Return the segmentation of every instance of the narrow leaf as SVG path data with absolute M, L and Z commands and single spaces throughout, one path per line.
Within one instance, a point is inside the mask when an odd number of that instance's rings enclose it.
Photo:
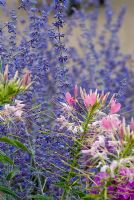
M 19 170 L 14 170 L 12 171 L 7 175 L 6 180 L 9 181 L 15 176 L 18 171 Z
M 38 195 L 34 195 L 30 196 L 30 199 L 41 200 L 53 200 L 53 197 L 50 197 L 45 195 L 41 195 L 37 194 Z
M 1 161 L 4 165 L 4 163 L 8 163 L 13 164 L 13 162 L 4 152 L 0 151 L 0 163 Z
M 4 142 L 16 147 L 22 149 L 22 150 L 31 154 L 31 151 L 23 144 L 17 140 L 14 140 L 7 137 L 2 137 L 4 138 L 0 138 L 0 142 Z
M 0 186 L 0 192 L 4 192 L 3 193 L 19 198 L 18 197 L 15 192 L 14 192 L 5 186 Z

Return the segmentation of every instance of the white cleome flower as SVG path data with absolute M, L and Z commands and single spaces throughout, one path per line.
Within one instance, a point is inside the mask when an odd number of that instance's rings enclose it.
M 15 105 L 6 104 L 0 114 L 0 118 L 4 121 L 11 118 L 15 118 L 14 117 L 18 119 L 21 119 L 23 113 L 23 109 L 25 106 L 26 105 L 21 102 L 23 101 L 15 100 Z

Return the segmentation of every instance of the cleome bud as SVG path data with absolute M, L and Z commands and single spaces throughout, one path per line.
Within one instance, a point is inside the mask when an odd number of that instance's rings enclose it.
M 8 80 L 8 73 L 9 69 L 8 71 L 8 65 L 6 65 L 4 72 L 4 82 L 7 82 Z
M 22 80 L 21 85 L 26 87 L 27 86 L 30 84 L 31 80 L 31 74 L 29 70 L 27 70 L 23 76 Z

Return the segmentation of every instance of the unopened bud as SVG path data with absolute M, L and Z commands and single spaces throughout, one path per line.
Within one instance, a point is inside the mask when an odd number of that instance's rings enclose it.
M 29 70 L 27 70 L 27 71 L 24 75 L 22 81 L 22 85 L 24 86 L 28 86 L 30 84 L 31 80 L 31 75 Z
M 8 65 L 6 65 L 4 73 L 4 81 L 6 82 L 8 79 Z

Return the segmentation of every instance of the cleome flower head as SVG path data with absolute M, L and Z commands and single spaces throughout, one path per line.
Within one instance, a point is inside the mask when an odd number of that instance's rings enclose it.
M 117 116 L 118 115 L 108 115 L 107 117 L 103 117 L 101 121 L 102 128 L 104 128 L 106 130 L 111 130 L 111 131 L 118 128 L 121 122 Z
M 25 103 L 24 105 L 23 102 L 19 100 L 15 100 L 15 101 L 14 105 L 6 104 L 5 104 L 4 108 L 0 113 L 0 119 L 1 117 L 2 121 L 5 121 L 15 119 L 20 120 L 22 119 L 23 109 L 25 107 Z
M 78 98 L 79 90 L 77 84 L 74 88 L 74 96 L 71 95 L 70 92 L 68 92 L 65 94 L 65 98 L 68 105 L 72 107 L 73 107 L 77 104 L 81 104 L 81 100 L 82 100 L 84 105 L 88 110 L 91 106 L 92 107 L 96 104 L 104 104 L 109 94 L 109 93 L 104 94 L 104 93 L 99 94 L 97 91 L 97 89 L 94 93 L 91 89 L 89 94 L 88 95 L 84 89 L 80 88 L 80 94 L 81 98 Z
M 6 65 L 4 73 L 1 72 L 0 75 L 0 106 L 2 106 L 6 104 L 10 104 L 15 97 L 20 93 L 25 91 L 26 90 L 30 87 L 32 83 L 31 84 L 30 72 L 27 70 L 24 74 L 22 78 L 19 78 L 18 76 L 18 72 L 17 70 L 13 78 L 11 79 L 9 79 L 8 74 L 8 65 Z
M 84 102 L 85 106 L 88 108 L 90 106 L 92 106 L 96 103 L 97 99 L 97 95 L 94 93 L 90 94 L 89 96 L 89 94 L 85 97 Z
M 67 103 L 62 102 L 61 104 L 64 112 L 62 114 L 57 120 L 60 124 L 60 129 L 66 129 L 70 134 L 71 132 L 74 140 L 79 141 L 79 153 L 78 162 L 82 170 L 83 174 L 88 174 L 91 178 L 88 183 L 88 179 L 86 176 L 87 193 L 92 194 L 99 195 L 96 197 L 102 197 L 99 199 L 105 199 L 103 198 L 106 194 L 108 199 L 112 200 L 117 199 L 127 199 L 132 198 L 130 191 L 134 191 L 134 175 L 133 177 L 134 169 L 134 120 L 132 119 L 128 126 L 124 117 L 122 120 L 121 114 L 117 114 L 121 108 L 121 104 L 117 102 L 113 95 L 111 99 L 108 99 L 109 93 L 104 94 L 97 91 L 92 91 L 92 90 L 88 93 L 83 89 L 81 87 L 79 91 L 75 86 L 74 93 L 73 97 L 68 91 L 65 96 L 65 100 Z M 125 185 L 130 186 L 130 188 L 124 189 Z M 126 192 L 121 195 L 121 191 Z M 80 96 L 78 95 L 80 90 Z M 90 171 L 92 174 L 90 176 Z M 90 186 L 88 189 L 89 184 Z
M 83 99 L 84 104 L 87 110 L 88 109 L 89 109 L 94 106 L 97 105 L 103 106 L 103 103 L 104 105 L 109 95 L 109 93 L 104 94 L 103 92 L 101 93 L 102 94 L 98 93 L 97 89 L 94 93 L 91 89 L 88 95 L 85 90 L 81 88 L 80 89 L 81 98 Z

